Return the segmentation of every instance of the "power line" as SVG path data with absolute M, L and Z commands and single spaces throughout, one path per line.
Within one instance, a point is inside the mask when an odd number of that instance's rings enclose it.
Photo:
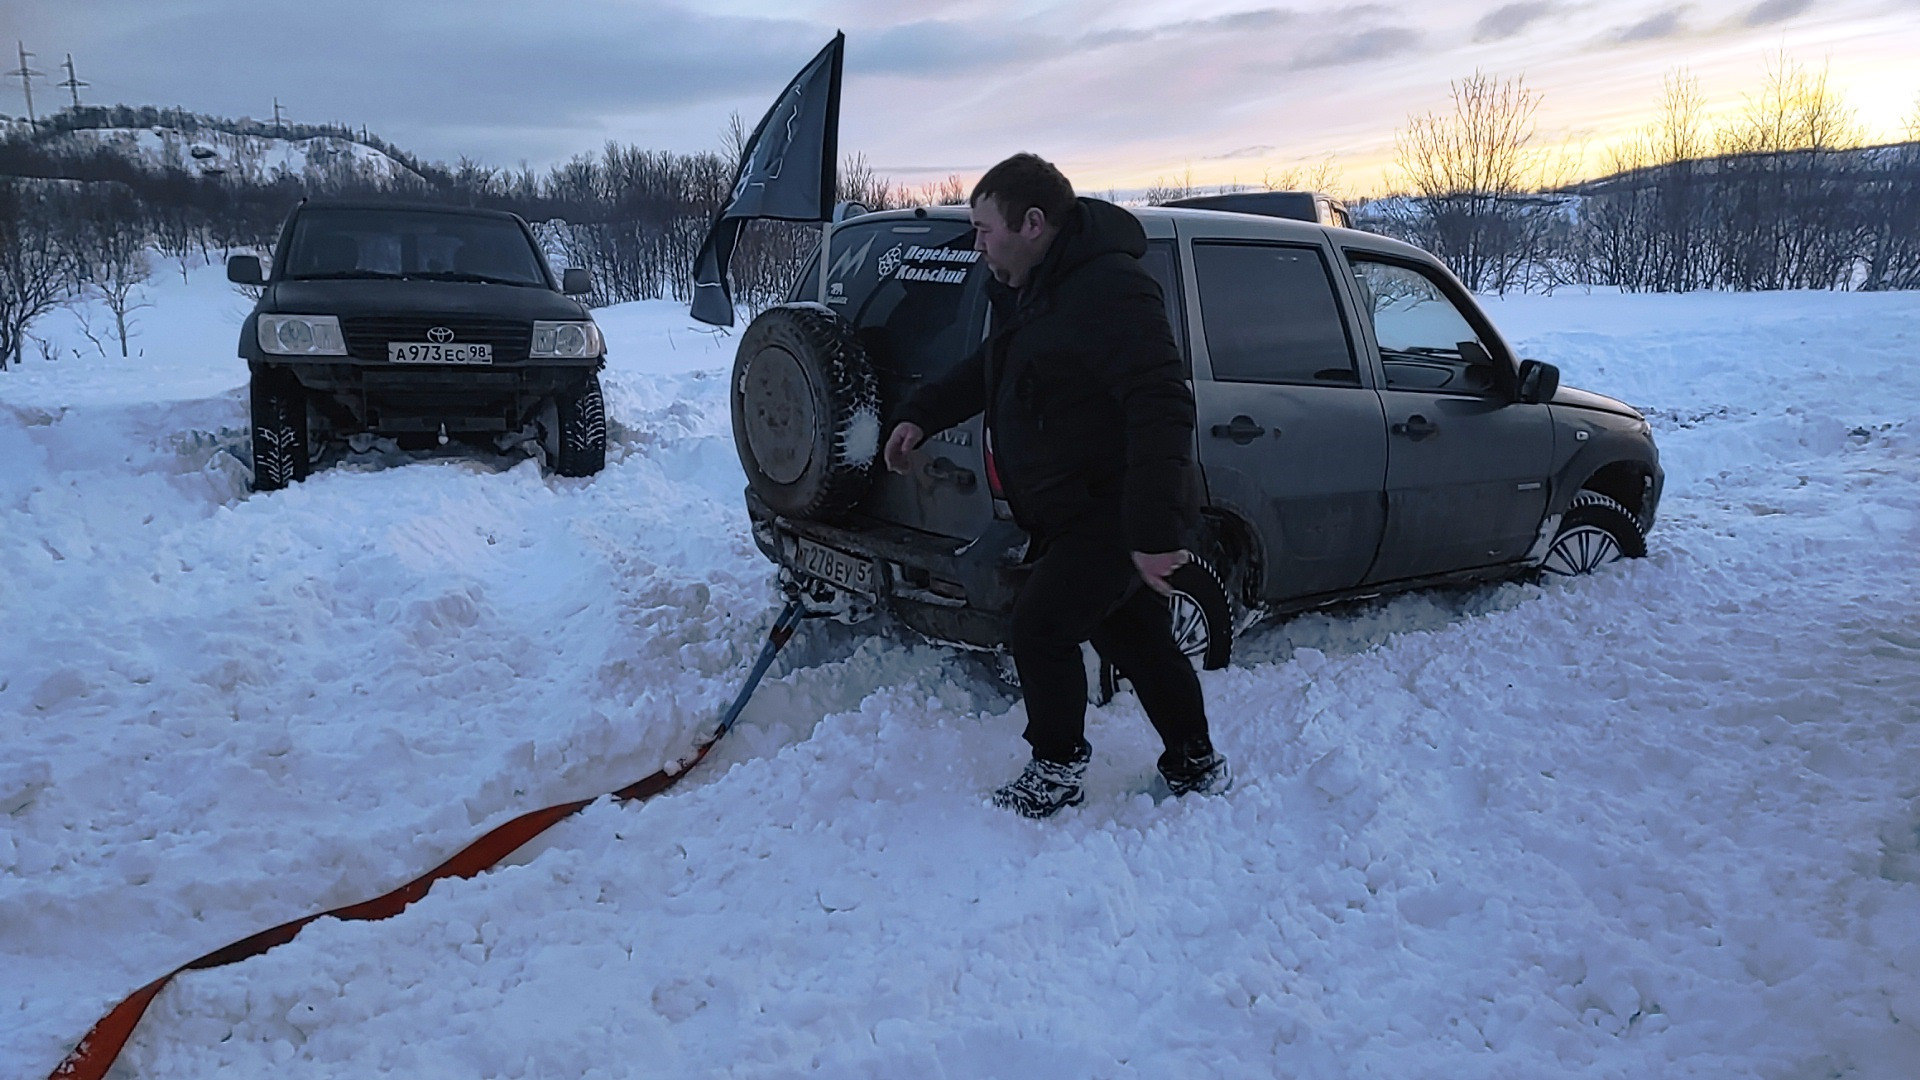
M 71 54 L 67 53 L 64 66 L 69 78 L 64 82 L 55 85 L 71 90 L 73 106 L 77 113 L 81 106 L 78 94 L 78 88 L 90 86 L 90 83 L 77 80 Z
M 31 77 L 44 77 L 44 73 L 30 69 L 27 60 L 36 55 L 25 51 L 23 42 L 19 42 L 20 69 L 6 74 L 21 78 L 25 95 L 30 126 L 38 123 L 35 116 L 31 91 Z

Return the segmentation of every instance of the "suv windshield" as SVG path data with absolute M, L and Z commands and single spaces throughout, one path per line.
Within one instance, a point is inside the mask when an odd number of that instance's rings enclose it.
M 369 278 L 385 277 L 484 282 L 543 287 L 549 286 L 538 256 L 516 221 L 509 218 L 394 209 L 310 208 L 297 215 L 284 264 L 288 279 Z

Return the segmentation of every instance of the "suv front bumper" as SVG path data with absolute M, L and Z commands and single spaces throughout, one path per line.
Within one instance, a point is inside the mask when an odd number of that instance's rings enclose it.
M 978 538 L 967 542 L 856 516 L 837 526 L 776 515 L 748 488 L 745 495 L 755 543 L 768 558 L 802 581 L 804 589 L 847 593 L 870 602 L 916 632 L 936 641 L 972 648 L 996 650 L 1005 648 L 1012 609 L 1030 569 L 1025 563 L 1028 535 L 1012 522 L 995 519 Z M 826 581 L 803 566 L 801 544 L 804 540 L 865 563 L 871 592 Z

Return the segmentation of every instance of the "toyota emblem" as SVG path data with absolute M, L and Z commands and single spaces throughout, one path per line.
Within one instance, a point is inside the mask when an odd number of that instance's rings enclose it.
M 426 334 L 427 339 L 433 343 L 446 343 L 452 341 L 455 335 L 450 328 L 443 326 L 436 326 L 429 329 Z

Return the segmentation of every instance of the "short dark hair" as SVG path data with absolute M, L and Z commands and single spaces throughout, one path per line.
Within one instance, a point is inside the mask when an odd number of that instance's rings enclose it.
M 1075 207 L 1075 196 L 1071 183 L 1054 165 L 1034 154 L 1022 152 L 1005 159 L 988 170 L 975 185 L 969 200 L 970 205 L 976 205 L 985 197 L 996 197 L 1009 227 L 1018 228 L 1028 208 L 1039 208 L 1050 225 L 1064 225 Z

